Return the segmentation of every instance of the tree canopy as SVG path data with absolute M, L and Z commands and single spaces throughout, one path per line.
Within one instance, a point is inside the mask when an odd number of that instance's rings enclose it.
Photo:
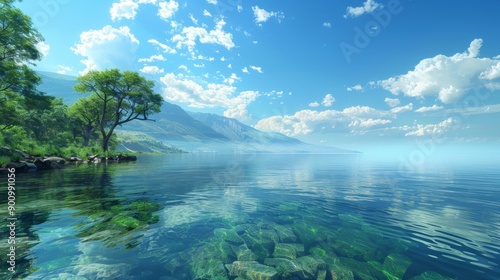
M 34 27 L 30 17 L 24 14 L 18 9 L 13 6 L 14 0 L 0 0 L 0 102 L 1 112 L 4 117 L 0 118 L 0 130 L 10 127 L 19 123 L 19 114 L 22 109 L 29 110 L 36 107 L 46 106 L 50 106 L 51 100 L 38 91 L 36 87 L 40 84 L 41 78 L 29 66 L 34 64 L 35 61 L 40 60 L 42 56 L 40 52 L 37 48 L 38 43 L 43 42 L 43 38 L 40 34 Z
M 136 72 L 130 71 L 125 71 L 121 72 L 117 69 L 99 71 L 93 70 L 84 75 L 77 78 L 77 85 L 75 85 L 75 91 L 82 93 L 90 93 L 98 99 L 98 105 L 100 107 L 96 116 L 98 127 L 102 137 L 102 150 L 107 152 L 109 141 L 116 127 L 128 122 L 135 120 L 150 120 L 149 116 L 154 113 L 159 113 L 163 100 L 162 96 L 154 92 L 154 82 L 146 79 Z

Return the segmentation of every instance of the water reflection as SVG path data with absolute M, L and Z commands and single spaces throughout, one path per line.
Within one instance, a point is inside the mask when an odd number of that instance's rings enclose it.
M 30 276 L 36 280 L 66 277 L 145 279 L 172 277 L 179 279 L 208 279 L 219 274 L 231 279 L 250 269 L 261 269 L 257 266 L 241 267 L 235 261 L 254 261 L 278 271 L 283 280 L 301 273 L 317 278 L 325 273 L 327 279 L 333 279 L 333 273 L 347 277 L 386 279 L 409 279 L 420 276 L 429 279 L 479 279 L 495 279 L 498 275 L 500 230 L 497 182 L 499 177 L 498 171 L 487 167 L 456 166 L 441 163 L 414 171 L 401 172 L 396 163 L 368 160 L 358 156 L 306 155 L 242 155 L 183 154 L 164 156 L 145 156 L 137 163 L 114 165 L 83 165 L 56 172 L 33 174 L 19 178 L 18 184 L 24 188 L 18 195 L 20 224 L 18 236 L 22 242 L 19 248 L 18 277 Z M 295 271 L 290 267 L 315 267 L 310 271 Z M 6 233 L 2 226 L 2 240 Z

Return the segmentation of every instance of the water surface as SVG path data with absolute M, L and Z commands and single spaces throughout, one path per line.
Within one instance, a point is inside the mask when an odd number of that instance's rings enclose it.
M 466 279 L 500 279 L 500 218 L 499 163 L 486 156 L 429 160 L 424 165 L 408 170 L 399 161 L 374 160 L 361 155 L 257 155 L 180 154 L 140 156 L 138 162 L 119 164 L 81 165 L 51 172 L 17 175 L 16 274 L 9 273 L 7 263 L 2 263 L 0 276 L 4 279 L 24 278 L 31 279 L 235 279 L 237 274 L 256 275 L 277 272 L 276 279 L 336 279 Z M 6 221 L 2 221 L 0 250 L 3 257 L 8 253 Z M 7 202 L 5 194 L 0 200 L 2 217 L 7 217 Z M 2 184 L 2 192 L 6 194 L 6 184 Z

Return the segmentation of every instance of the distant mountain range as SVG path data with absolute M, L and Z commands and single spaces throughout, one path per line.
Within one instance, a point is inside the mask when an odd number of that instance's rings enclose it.
M 355 153 L 357 152 L 331 147 L 327 147 L 308 144 L 279 133 L 265 132 L 259 131 L 236 120 L 214 114 L 191 112 L 187 112 L 177 105 L 164 101 L 160 113 L 150 116 L 155 121 L 132 121 L 117 129 L 120 140 L 124 143 L 120 148 L 136 151 L 162 151 L 163 146 L 168 151 L 172 146 L 190 152 L 264 152 L 297 153 L 307 152 L 320 153 Z M 43 82 L 38 89 L 57 98 L 62 98 L 64 103 L 70 105 L 85 95 L 74 92 L 73 87 L 76 83 L 75 77 L 48 72 L 38 72 Z

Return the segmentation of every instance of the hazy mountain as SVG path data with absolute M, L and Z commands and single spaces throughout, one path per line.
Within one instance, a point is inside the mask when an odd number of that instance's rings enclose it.
M 222 152 L 278 152 L 283 153 L 296 152 L 341 153 L 352 153 L 353 151 L 307 144 L 279 133 L 262 132 L 233 119 L 213 114 L 191 112 L 187 112 L 179 106 L 165 101 L 160 113 L 151 115 L 151 121 L 133 121 L 125 124 L 117 129 L 121 140 L 126 142 L 124 149 L 136 149 L 142 151 L 148 150 L 156 151 L 168 150 L 173 146 L 187 151 Z M 73 87 L 76 83 L 76 77 L 47 72 L 37 72 L 42 76 L 43 82 L 38 89 L 57 98 L 63 98 L 64 103 L 70 105 L 80 98 L 85 96 L 74 91 Z

